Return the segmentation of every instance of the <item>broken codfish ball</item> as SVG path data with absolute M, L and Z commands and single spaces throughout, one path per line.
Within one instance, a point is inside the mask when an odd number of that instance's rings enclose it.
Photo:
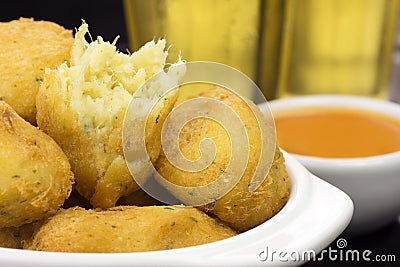
M 17 227 L 21 225 L 46 218 L 56 213 L 65 200 L 69 195 L 72 189 L 73 177 L 68 160 L 65 155 L 56 143 L 48 136 L 22 119 L 9 105 L 4 102 L 0 101 L 0 214 L 0 228 L 5 227 Z
M 33 19 L 22 18 L 7 22 L 0 22 L 0 99 L 5 101 L 23 118 L 32 124 L 36 124 L 36 110 L 35 103 L 36 95 L 40 85 L 43 80 L 44 73 L 46 68 L 54 68 L 66 61 L 69 61 L 70 51 L 74 40 L 71 30 L 67 30 L 53 22 L 45 21 L 34 21 Z
M 35 235 L 32 244 L 24 248 L 35 250 L 66 252 L 133 252 L 163 250 L 193 246 L 213 242 L 237 235 L 234 231 L 217 220 L 208 216 L 195 208 L 179 206 L 152 206 L 144 207 L 120 206 L 104 211 L 87 210 L 78 207 L 62 210 L 56 215 L 48 220 Z
M 128 195 L 139 188 L 132 177 L 125 163 L 122 146 L 122 127 L 126 110 L 136 91 L 155 74 L 163 70 L 166 64 L 165 40 L 151 41 L 130 55 L 119 52 L 114 43 L 105 42 L 101 37 L 89 43 L 85 40 L 85 36 L 88 32 L 88 24 L 83 24 L 76 34 L 71 56 L 71 67 L 64 63 L 56 69 L 47 71 L 37 97 L 37 120 L 40 127 L 60 144 L 69 160 L 76 177 L 76 188 L 79 193 L 91 202 L 94 207 L 105 208 L 112 207 L 120 197 Z M 147 133 L 152 133 L 151 137 L 146 139 L 150 159 L 153 163 L 158 157 L 161 145 L 159 139 L 162 121 L 173 107 L 177 97 L 177 90 L 158 102 L 159 109 L 155 109 L 149 116 L 149 122 L 146 127 Z M 135 96 L 148 102 L 158 95 L 154 88 Z M 179 76 L 167 72 L 166 76 L 172 84 L 177 84 Z M 143 178 L 149 175 L 147 169 L 138 171 Z M 143 107 L 137 105 L 136 109 L 140 111 Z
M 283 156 L 277 146 L 270 171 L 256 191 L 250 192 L 249 185 L 259 163 L 262 143 L 258 122 L 251 108 L 238 96 L 226 89 L 215 88 L 199 95 L 202 97 L 214 99 L 221 101 L 234 110 L 245 126 L 249 141 L 249 158 L 245 170 L 238 183 L 226 195 L 213 202 L 199 208 L 211 212 L 224 222 L 239 231 L 244 231 L 256 226 L 272 217 L 284 206 L 288 199 L 290 186 L 289 178 L 286 170 Z M 230 137 L 223 127 L 216 122 L 206 118 L 198 118 L 188 122 L 182 129 L 179 136 L 179 146 L 183 155 L 190 160 L 195 160 L 199 158 L 201 153 L 207 153 L 204 151 L 200 152 L 199 145 L 201 141 L 211 137 L 215 145 L 216 156 L 212 162 L 205 170 L 197 172 L 184 171 L 172 165 L 164 154 L 162 153 L 156 163 L 156 169 L 165 179 L 174 184 L 187 187 L 205 186 L 220 177 L 226 170 L 231 158 L 231 150 Z M 174 196 L 183 201 L 189 196 L 180 194 L 180 192 L 169 189 Z

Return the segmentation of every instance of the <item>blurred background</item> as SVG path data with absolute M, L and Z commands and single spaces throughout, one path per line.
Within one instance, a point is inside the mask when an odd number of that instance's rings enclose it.
M 237 68 L 255 81 L 263 91 L 268 100 L 286 96 L 319 93 L 341 93 L 386 98 L 400 102 L 400 88 L 397 76 L 392 74 L 400 71 L 400 57 L 394 52 L 399 52 L 400 40 L 396 40 L 399 6 L 399 0 L 251 0 L 247 1 L 235 0 L 213 0 L 191 1 L 167 0 L 128 0 L 116 1 L 104 0 L 70 1 L 61 3 L 47 0 L 36 1 L 19 0 L 3 2 L 0 11 L 0 20 L 5 21 L 25 17 L 54 21 L 72 30 L 81 24 L 82 19 L 89 23 L 92 36 L 101 35 L 107 40 L 113 40 L 118 34 L 120 38 L 117 44 L 120 50 L 135 50 L 151 39 L 166 37 L 170 45 L 170 59 L 176 58 L 179 53 L 187 60 L 207 60 L 221 62 Z
M 182 57 L 188 60 L 207 60 L 221 62 L 236 68 L 245 73 L 257 83 L 268 99 L 297 95 L 321 93 L 327 94 L 340 93 L 388 98 L 393 50 L 395 46 L 396 24 L 399 5 L 399 1 L 393 0 L 269 0 L 265 1 L 255 0 L 219 0 L 188 1 L 170 0 L 150 0 L 146 1 L 124 0 L 124 3 L 130 47 L 136 49 L 155 36 L 167 36 L 167 41 L 171 44 L 170 53 L 173 58 L 181 51 Z
M 165 37 L 171 46 L 170 51 L 170 58 L 177 57 L 179 53 L 187 60 L 207 60 L 221 62 L 239 69 L 255 81 L 269 100 L 293 95 L 337 93 L 363 95 L 392 100 L 400 103 L 400 36 L 397 32 L 399 8 L 399 0 L 216 0 L 191 1 L 167 0 L 114 0 L 58 1 L 42 0 L 38 1 L 14 0 L 0 3 L 0 21 L 4 22 L 22 17 L 32 17 L 36 20 L 46 20 L 55 22 L 69 29 L 77 28 L 83 19 L 89 24 L 91 36 L 100 35 L 111 41 L 119 35 L 118 48 L 122 51 L 128 50 L 133 51 L 151 39 Z M 367 266 L 399 266 L 400 258 L 400 220 L 378 231 L 365 236 L 355 237 L 346 237 L 349 249 L 371 250 L 377 254 L 396 254 L 397 262 L 371 263 Z M 353 262 L 311 262 L 305 266 L 351 266 Z M 334 241 L 332 248 L 337 248 Z

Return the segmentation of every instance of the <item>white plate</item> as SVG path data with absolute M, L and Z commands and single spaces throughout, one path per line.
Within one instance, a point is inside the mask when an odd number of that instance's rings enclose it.
M 283 261 L 275 254 L 272 262 L 270 258 L 261 262 L 260 257 L 265 259 L 265 250 L 268 246 L 268 254 L 272 254 L 273 251 L 290 253 L 295 252 L 311 251 L 319 252 L 331 243 L 335 238 L 339 236 L 349 223 L 353 213 L 353 203 L 347 195 L 335 187 L 312 175 L 290 155 L 284 153 L 287 168 L 292 184 L 290 197 L 288 202 L 278 214 L 266 222 L 255 228 L 231 238 L 208 244 L 186 248 L 152 252 L 107 254 L 91 253 L 65 253 L 45 252 L 0 248 L 0 266 L 27 267 L 52 266 L 66 267 L 75 266 L 83 267 L 90 266 L 112 266 L 116 267 L 129 266 L 244 266 L 296 266 L 305 262 L 289 260 Z

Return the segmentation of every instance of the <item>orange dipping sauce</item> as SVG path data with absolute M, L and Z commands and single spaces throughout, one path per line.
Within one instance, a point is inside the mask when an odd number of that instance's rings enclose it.
M 322 108 L 316 109 L 290 111 L 283 114 L 274 114 L 278 141 L 280 146 L 287 151 L 296 154 L 321 157 L 334 158 L 349 158 L 374 156 L 393 152 L 400 151 L 400 120 L 381 114 L 369 111 L 348 109 Z

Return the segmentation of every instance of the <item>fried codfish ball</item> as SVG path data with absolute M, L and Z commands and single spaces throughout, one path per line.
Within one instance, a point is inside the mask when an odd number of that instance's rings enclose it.
M 114 43 L 105 42 L 101 37 L 90 43 L 86 42 L 85 36 L 88 32 L 88 24 L 83 24 L 76 34 L 71 56 L 71 67 L 64 63 L 54 70 L 47 70 L 44 79 L 37 96 L 37 120 L 40 128 L 56 140 L 66 154 L 70 162 L 76 178 L 76 188 L 79 193 L 91 202 L 94 207 L 105 208 L 112 207 L 121 196 L 128 195 L 139 188 L 132 178 L 124 159 L 122 147 L 122 127 L 126 110 L 134 94 L 142 84 L 155 74 L 163 70 L 166 62 L 165 40 L 153 41 L 146 44 L 139 50 L 129 55 L 118 52 Z M 160 100 L 149 116 L 146 126 L 147 134 L 146 141 L 150 159 L 154 162 L 158 157 L 161 146 L 159 139 L 162 122 L 173 107 L 177 97 L 177 91 Z M 144 103 L 154 95 L 146 91 L 147 95 L 141 95 Z M 143 177 L 150 174 L 146 172 L 142 172 Z
M 56 213 L 65 200 L 70 194 L 73 182 L 73 177 L 68 160 L 65 155 L 56 143 L 48 136 L 21 118 L 9 105 L 0 100 L 0 214 L 0 228 L 5 227 L 16 227 L 36 220 L 40 220 L 48 217 Z
M 15 111 L 23 118 L 33 124 L 36 124 L 36 109 L 35 105 L 36 95 L 44 76 L 45 68 L 54 68 L 65 61 L 69 61 L 70 51 L 73 41 L 72 31 L 64 29 L 63 27 L 51 22 L 45 21 L 34 21 L 33 19 L 22 18 L 8 22 L 0 22 L 0 99 L 5 101 L 12 106 Z
M 134 252 L 163 250 L 193 246 L 221 240 L 236 235 L 234 231 L 217 220 L 194 208 L 179 206 L 152 206 L 144 207 L 122 206 L 103 211 L 87 210 L 78 207 L 63 210 L 46 222 L 34 236 L 32 244 L 24 248 L 33 250 L 67 252 Z
M 238 231 L 244 231 L 256 226 L 272 217 L 284 206 L 288 199 L 290 186 L 289 178 L 286 170 L 283 156 L 277 146 L 272 166 L 266 178 L 257 190 L 250 192 L 248 187 L 258 164 L 258 160 L 260 156 L 262 143 L 257 120 L 249 106 L 236 95 L 224 88 L 216 88 L 200 94 L 201 97 L 216 99 L 231 107 L 240 118 L 245 126 L 249 138 L 250 150 L 247 166 L 240 180 L 233 189 L 221 198 L 200 208 L 210 212 Z M 201 140 L 211 137 L 216 146 L 216 154 L 212 164 L 202 171 L 196 172 L 190 172 L 184 171 L 172 165 L 163 153 L 156 162 L 156 169 L 168 181 L 178 185 L 188 187 L 203 186 L 209 184 L 221 175 L 226 169 L 231 158 L 230 141 L 228 134 L 221 125 L 212 120 L 204 118 L 198 118 L 190 121 L 182 129 L 179 136 L 179 146 L 183 155 L 190 160 L 197 160 L 200 156 L 199 144 Z M 184 200 L 184 195 L 171 191 L 179 199 Z
M 35 223 L 31 223 L 23 225 L 19 227 L 11 227 L 1 228 L 0 231 L 0 247 L 22 249 L 24 245 L 30 244 L 32 241 L 33 234 L 40 226 L 41 222 L 33 222 Z

